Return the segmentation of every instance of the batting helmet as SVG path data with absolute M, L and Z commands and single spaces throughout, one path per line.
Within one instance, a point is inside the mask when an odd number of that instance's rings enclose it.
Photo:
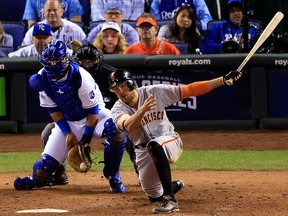
M 101 65 L 103 61 L 103 55 L 100 54 L 97 48 L 93 45 L 89 43 L 87 43 L 79 48 L 76 52 L 74 56 L 74 60 L 81 65 L 86 69 L 90 69 L 97 70 Z M 93 66 L 88 68 L 83 64 L 80 62 L 85 60 L 93 60 L 94 62 Z
M 136 83 L 134 79 L 132 78 L 132 74 L 128 71 L 124 69 L 117 69 L 117 70 L 111 73 L 108 79 L 109 85 L 110 86 L 109 89 L 111 89 L 115 87 L 117 85 L 125 82 L 131 91 L 132 90 L 136 88 Z
M 61 76 L 64 73 L 67 66 L 68 60 L 67 49 L 66 45 L 63 41 L 56 39 L 54 39 L 48 43 L 45 48 L 43 52 L 38 57 L 38 61 L 41 63 L 52 78 L 56 78 Z

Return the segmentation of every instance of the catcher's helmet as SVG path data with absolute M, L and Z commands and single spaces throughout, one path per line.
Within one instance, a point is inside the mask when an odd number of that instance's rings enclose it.
M 79 64 L 83 66 L 84 68 L 88 70 L 90 69 L 97 70 L 101 65 L 103 61 L 103 55 L 100 54 L 98 50 L 93 44 L 87 43 L 79 48 L 76 52 L 74 56 L 74 60 Z M 88 67 L 82 62 L 86 60 L 90 60 L 94 61 L 92 67 Z
M 111 73 L 108 79 L 109 85 L 109 89 L 111 89 L 117 85 L 122 83 L 126 82 L 130 90 L 132 90 L 136 88 L 136 83 L 134 79 L 132 78 L 132 74 L 128 71 L 124 69 L 117 69 L 117 70 Z
M 67 48 L 66 44 L 62 41 L 57 39 L 54 39 L 48 43 L 45 48 L 43 52 L 38 57 L 39 62 L 41 63 L 52 78 L 56 78 L 61 76 L 64 73 L 67 66 L 68 61 Z

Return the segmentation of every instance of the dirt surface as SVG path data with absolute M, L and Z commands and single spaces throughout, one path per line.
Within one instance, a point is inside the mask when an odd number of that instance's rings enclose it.
M 181 210 L 173 215 L 217 216 L 245 215 L 288 215 L 288 172 L 260 172 L 242 171 L 238 172 L 218 171 L 172 171 L 173 179 L 182 179 L 185 183 L 185 188 L 176 195 Z M 155 204 L 150 204 L 138 184 L 137 177 L 134 172 L 122 172 L 122 177 L 128 192 L 124 194 L 115 194 L 110 191 L 108 181 L 102 178 L 102 172 L 90 172 L 85 175 L 74 172 L 68 172 L 69 184 L 65 186 L 46 187 L 29 191 L 16 191 L 13 187 L 14 179 L 18 176 L 26 176 L 28 173 L 0 173 L 0 215 L 12 215 L 21 210 L 42 209 L 54 209 L 67 210 L 67 213 L 27 213 L 23 215 L 83 215 L 87 216 L 98 215 L 150 215 Z M 206 150 L 210 149 L 257 150 L 288 150 L 288 144 L 287 139 L 288 131 L 276 131 L 258 130 L 256 131 L 209 131 L 179 132 L 184 142 L 184 149 Z M 39 134 L 0 134 L 0 152 L 12 152 L 41 151 Z M 92 147 L 102 149 L 100 144 Z

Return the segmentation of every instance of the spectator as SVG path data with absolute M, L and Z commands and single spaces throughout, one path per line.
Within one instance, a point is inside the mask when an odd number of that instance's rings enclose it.
M 70 47 L 75 51 L 81 46 L 81 42 L 86 42 L 86 35 L 84 31 L 76 24 L 68 20 L 61 18 L 63 14 L 63 10 L 61 6 L 61 4 L 59 0 L 47 0 L 44 6 L 44 13 L 45 19 L 40 23 L 45 23 L 50 25 L 52 29 L 52 35 L 53 39 L 58 39 L 62 40 L 66 43 L 68 47 Z M 33 25 L 26 33 L 22 43 L 22 46 L 24 46 L 32 44 L 32 39 Z
M 33 29 L 32 38 L 33 44 L 23 47 L 13 52 L 8 54 L 8 57 L 27 57 L 38 56 L 45 48 L 45 47 L 48 43 L 48 42 L 52 40 L 52 31 L 51 27 L 47 24 L 43 24 L 35 24 Z
M 46 46 L 52 39 L 52 31 L 51 27 L 47 24 L 43 23 L 38 23 L 33 26 L 33 30 L 32 37 L 33 44 L 26 46 L 23 47 L 13 52 L 8 54 L 8 57 L 35 57 L 42 53 L 44 50 Z M 67 49 L 67 53 L 71 56 L 74 52 L 70 49 Z
M 191 7 L 185 5 L 181 7 L 177 10 L 176 14 L 173 19 L 173 23 L 170 25 L 165 25 L 161 26 L 161 27 L 158 34 L 158 38 L 161 40 L 167 41 L 172 43 L 175 42 L 180 42 L 187 43 L 189 48 L 188 47 L 188 52 L 192 54 L 194 53 L 198 53 L 200 50 L 201 39 L 201 35 L 197 28 L 196 23 L 196 16 L 194 11 Z
M 243 43 L 242 37 L 243 29 L 242 25 L 243 15 L 243 9 L 242 5 L 241 0 L 229 0 L 225 6 L 223 12 L 223 16 L 226 21 L 215 23 L 209 27 L 203 39 L 201 47 L 202 52 L 207 54 L 218 53 L 232 53 L 241 52 L 241 48 Z M 248 36 L 249 40 L 248 45 L 248 49 L 251 49 L 253 45 L 257 40 L 261 34 L 261 30 L 257 29 L 257 27 L 253 25 L 249 25 L 248 32 Z
M 123 54 L 125 49 L 127 48 L 127 44 L 124 37 L 121 33 L 121 30 L 118 24 L 114 22 L 107 22 L 103 24 L 102 29 L 102 30 L 97 36 L 93 43 L 93 44 L 98 50 L 100 54 Z
M 106 20 L 104 16 L 105 10 L 105 5 L 117 2 L 121 4 L 122 6 L 121 8 L 124 15 L 123 14 L 123 19 L 128 20 L 136 20 L 144 11 L 144 4 L 145 6 L 144 0 L 93 0 L 91 4 L 91 20 L 93 21 Z
M 183 5 L 187 5 L 193 8 L 196 13 L 197 21 L 198 19 L 201 23 L 203 32 L 204 31 L 206 31 L 207 27 L 207 23 L 212 19 L 211 15 L 205 1 L 206 0 L 158 0 L 153 0 L 151 5 L 150 12 L 155 16 L 157 20 L 164 19 L 162 20 L 169 19 L 173 19 L 175 14 L 179 7 Z
M 29 29 L 34 23 L 44 20 L 44 5 L 46 1 L 47 0 L 27 0 L 23 16 L 23 20 L 27 20 L 28 21 L 28 25 Z M 84 11 L 82 6 L 78 0 L 60 0 L 63 11 L 63 13 L 62 18 L 67 19 L 73 22 L 80 22 L 82 21 L 82 17 L 80 16 L 84 15 Z
M 5 33 L 5 31 L 3 27 L 1 21 L 0 24 L 0 45 L 3 46 L 8 46 L 13 47 L 13 39 L 12 35 Z
M 122 34 L 123 34 L 128 45 L 131 45 L 136 43 L 139 42 L 139 38 L 137 32 L 133 27 L 126 23 L 122 23 L 123 17 L 124 15 L 122 11 L 122 6 L 121 4 L 116 2 L 111 2 L 113 3 L 108 3 L 105 7 L 103 14 L 106 22 L 115 22 L 120 26 Z M 89 43 L 93 43 L 95 39 L 99 32 L 101 32 L 102 26 L 104 24 L 99 24 L 99 25 L 92 29 L 88 35 L 87 39 Z
M 124 53 L 127 54 L 146 54 L 150 55 L 161 54 L 174 54 L 179 55 L 180 53 L 178 49 L 172 44 L 168 42 L 159 40 L 156 36 L 159 28 L 157 22 L 156 18 L 151 14 L 149 13 L 143 13 L 137 20 L 136 25 L 136 29 L 141 40 L 137 43 L 128 47 L 125 51 Z

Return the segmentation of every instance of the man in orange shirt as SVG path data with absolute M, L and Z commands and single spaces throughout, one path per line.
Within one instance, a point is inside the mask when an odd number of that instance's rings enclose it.
M 136 22 L 136 29 L 140 38 L 140 42 L 134 44 L 128 47 L 124 52 L 126 54 L 141 54 L 154 55 L 159 54 L 174 54 L 179 55 L 180 53 L 178 49 L 172 44 L 164 41 L 159 40 L 156 36 L 159 28 L 157 22 L 156 18 L 151 14 L 149 13 L 142 13 L 138 18 Z

